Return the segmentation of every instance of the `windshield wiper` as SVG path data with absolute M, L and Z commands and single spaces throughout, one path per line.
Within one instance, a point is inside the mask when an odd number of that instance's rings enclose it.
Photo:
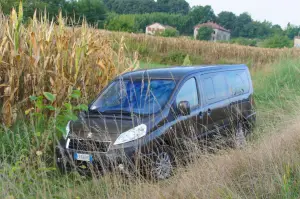
M 134 113 L 129 111 L 123 110 L 105 110 L 107 111 L 102 111 L 99 113 L 104 114 L 116 114 L 125 115 L 129 115 L 130 116 L 136 114 Z
M 85 112 L 88 114 L 95 114 L 99 115 L 102 113 L 100 112 L 96 109 L 91 110 L 93 109 L 91 109 L 87 109 L 89 110 Z

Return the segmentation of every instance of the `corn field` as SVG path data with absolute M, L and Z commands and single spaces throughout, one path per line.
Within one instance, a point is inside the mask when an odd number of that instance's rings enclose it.
M 235 44 L 217 43 L 205 41 L 199 41 L 190 39 L 186 37 L 176 38 L 168 38 L 153 36 L 142 34 L 111 32 L 102 31 L 105 36 L 105 34 L 109 35 L 116 40 L 119 41 L 118 38 L 124 37 L 126 42 L 134 46 L 133 50 L 147 49 L 146 56 L 151 57 L 168 54 L 170 52 L 181 52 L 182 54 L 201 57 L 203 62 L 200 64 L 216 64 L 224 62 L 229 63 L 243 63 L 250 64 L 254 66 L 258 66 L 270 63 L 274 63 L 273 62 L 283 58 L 300 58 L 300 50 L 287 48 L 279 49 L 273 49 L 254 47 L 237 45 Z M 193 64 L 199 64 L 198 62 Z
M 17 118 L 18 114 L 30 108 L 31 105 L 29 99 L 30 95 L 40 96 L 45 92 L 49 92 L 56 95 L 56 99 L 53 105 L 59 108 L 66 99 L 74 88 L 81 90 L 83 101 L 95 95 L 113 78 L 120 73 L 129 70 L 133 70 L 137 63 L 129 60 L 124 55 L 124 49 L 121 43 L 119 51 L 113 51 L 109 39 L 94 29 L 89 27 L 85 21 L 80 28 L 73 28 L 67 25 L 68 19 L 63 18 L 61 12 L 58 17 L 56 22 L 47 18 L 47 13 L 41 14 L 35 13 L 31 20 L 25 25 L 23 22 L 23 14 L 22 3 L 20 3 L 18 13 L 14 8 L 8 18 L 0 13 L 0 107 L 1 115 L 0 120 L 7 126 L 11 126 Z

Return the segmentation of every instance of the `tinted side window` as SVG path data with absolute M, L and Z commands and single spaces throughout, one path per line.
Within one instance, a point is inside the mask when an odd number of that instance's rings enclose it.
M 207 102 L 208 100 L 210 103 L 222 100 L 228 97 L 229 93 L 228 85 L 227 84 L 224 73 L 213 73 L 203 78 L 203 86 L 204 96 Z
M 233 71 L 227 72 L 227 73 L 226 77 L 230 88 L 230 92 L 232 96 L 235 96 L 243 94 L 249 92 L 250 86 L 248 76 L 246 72 L 246 71 L 242 70 L 244 71 Z
M 192 79 L 187 80 L 181 88 L 177 95 L 176 102 L 177 102 L 177 106 L 181 101 L 187 101 L 189 102 L 191 107 L 193 107 L 199 104 L 198 96 L 197 85 L 196 87 L 196 82 L 195 78 L 190 78 Z
M 250 88 L 250 84 L 248 75 L 247 71 L 240 71 L 238 75 L 240 76 L 243 82 L 243 88 L 245 92 L 245 93 L 249 92 Z
M 207 77 L 209 78 L 205 78 L 203 82 L 204 95 L 206 99 L 206 100 L 210 100 L 215 99 L 216 96 L 214 86 L 213 81 L 211 77 Z
M 224 73 L 217 73 L 217 74 L 213 76 L 213 80 L 214 86 L 215 91 L 217 100 L 220 100 L 224 99 L 229 96 L 229 91 L 227 83 L 225 77 Z

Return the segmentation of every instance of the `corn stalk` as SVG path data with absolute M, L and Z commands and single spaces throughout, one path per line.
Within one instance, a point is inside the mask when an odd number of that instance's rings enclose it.
M 0 109 L 2 112 L 1 118 L 5 125 L 10 126 L 14 123 L 17 117 L 17 113 L 22 113 L 30 108 L 29 97 L 32 95 L 40 96 L 45 92 L 49 92 L 56 95 L 56 100 L 53 106 L 60 107 L 66 101 L 73 89 L 80 89 L 83 96 L 82 101 L 87 102 L 99 92 L 108 82 L 122 71 L 133 70 L 136 65 L 136 60 L 133 64 L 128 58 L 126 58 L 123 51 L 114 52 L 111 46 L 111 42 L 109 38 L 98 31 L 90 27 L 84 19 L 81 28 L 69 27 L 66 26 L 68 19 L 62 17 L 61 11 L 57 18 L 57 24 L 52 20 L 48 19 L 46 12 L 38 17 L 36 11 L 27 27 L 22 23 L 23 19 L 22 1 L 19 6 L 18 12 L 13 8 L 9 19 L 0 14 L 0 23 L 4 29 L 0 29 Z

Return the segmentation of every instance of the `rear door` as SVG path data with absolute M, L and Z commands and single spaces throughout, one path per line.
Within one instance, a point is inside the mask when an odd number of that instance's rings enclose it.
M 229 124 L 229 120 L 227 116 L 227 113 L 230 102 L 228 98 L 229 96 L 229 89 L 228 85 L 226 81 L 224 72 L 217 72 L 215 73 L 205 74 L 200 76 L 201 86 L 202 90 L 201 95 L 203 98 L 203 123 L 205 131 L 204 132 L 209 134 L 218 132 Z
M 234 71 L 230 71 L 226 72 L 226 78 L 229 85 L 230 91 L 230 115 L 227 117 L 230 117 L 232 121 L 235 121 L 242 118 L 243 117 L 251 112 L 251 108 L 252 109 L 250 100 L 251 98 L 249 74 L 247 70 L 238 70 Z

